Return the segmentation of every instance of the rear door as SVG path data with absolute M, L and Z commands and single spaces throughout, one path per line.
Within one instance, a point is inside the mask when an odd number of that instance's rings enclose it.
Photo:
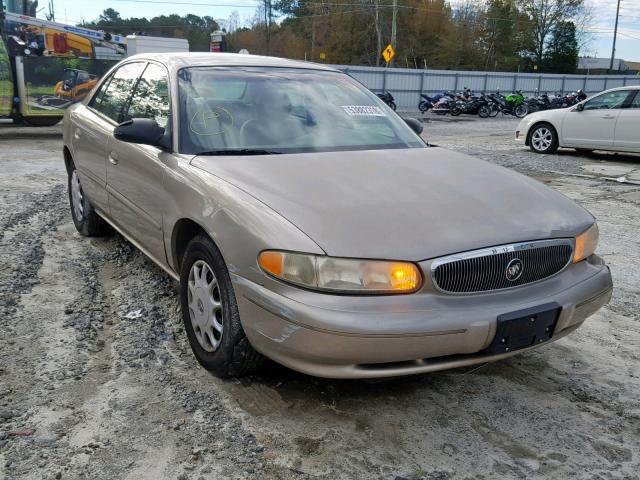
M 162 262 L 166 261 L 163 238 L 162 221 L 163 206 L 167 200 L 164 188 L 165 163 L 171 154 L 152 146 L 122 142 L 112 137 L 110 147 L 110 161 L 107 166 L 107 185 L 111 217 L 117 224 L 122 226 L 150 255 Z M 159 64 L 149 63 L 136 85 L 127 108 L 123 112 L 120 120 L 124 121 L 134 118 L 146 118 L 155 120 L 161 127 L 169 128 L 170 108 L 168 75 L 166 69 Z
M 568 111 L 564 118 L 562 126 L 562 146 L 573 147 L 609 149 L 613 148 L 615 129 L 616 122 L 623 106 L 630 94 L 630 90 L 615 90 L 598 95 L 586 101 L 582 111 L 575 108 Z
M 145 62 L 136 62 L 123 65 L 113 72 L 102 84 L 98 91 L 87 106 L 81 105 L 71 111 L 70 117 L 72 122 L 71 132 L 74 160 L 84 191 L 91 202 L 97 209 L 105 213 L 109 213 L 108 198 L 106 189 L 107 171 L 107 162 L 110 140 L 121 113 L 128 100 L 122 88 L 123 84 L 135 82 L 145 66 Z
M 616 124 L 614 146 L 615 149 L 619 149 L 627 151 L 640 152 L 640 90 L 636 90 L 635 96 L 631 101 L 628 108 L 625 108 L 621 111 Z

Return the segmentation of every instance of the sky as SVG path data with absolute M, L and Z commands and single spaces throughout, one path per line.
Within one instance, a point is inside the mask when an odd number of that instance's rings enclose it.
M 97 18 L 103 10 L 110 7 L 118 11 L 123 18 L 132 17 L 152 17 L 157 15 L 182 14 L 191 13 L 202 16 L 208 15 L 216 19 L 226 20 L 234 10 L 240 14 L 241 23 L 248 23 L 253 16 L 260 0 L 162 0 L 158 1 L 148 0 L 54 0 L 56 20 L 77 23 L 83 20 L 89 21 Z M 585 0 L 592 13 L 592 19 L 588 27 L 588 33 L 591 39 L 581 53 L 591 56 L 610 57 L 611 53 L 617 0 Z M 640 61 L 640 0 L 621 0 L 619 29 L 616 50 L 616 57 L 631 61 Z M 44 16 L 45 6 L 49 0 L 41 0 L 41 12 L 40 16 Z M 451 0 L 453 4 L 470 0 Z

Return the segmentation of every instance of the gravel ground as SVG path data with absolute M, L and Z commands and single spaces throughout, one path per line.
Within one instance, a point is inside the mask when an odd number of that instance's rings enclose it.
M 640 220 L 640 186 L 609 180 L 623 176 L 633 180 L 640 171 L 639 156 L 603 154 L 585 157 L 568 150 L 551 156 L 535 155 L 512 141 L 516 121 L 427 118 L 424 135 L 434 144 L 471 154 L 533 176 L 584 205 L 599 218 L 601 237 L 600 251 L 612 268 L 615 286 L 612 302 L 575 333 L 541 349 L 483 367 L 377 382 L 320 380 L 269 363 L 254 377 L 222 382 L 199 367 L 190 352 L 180 320 L 176 284 L 116 233 L 101 239 L 82 239 L 75 231 L 69 215 L 59 127 L 40 129 L 0 126 L 0 404 L 0 479 L 120 479 L 305 478 L 456 479 L 523 478 L 640 479 L 640 241 L 636 233 Z

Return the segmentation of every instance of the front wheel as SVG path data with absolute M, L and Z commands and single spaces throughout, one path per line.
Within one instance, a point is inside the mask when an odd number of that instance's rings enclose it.
M 557 134 L 551 125 L 545 123 L 533 127 L 529 142 L 531 150 L 537 153 L 549 154 L 555 152 L 558 147 L 558 141 Z
M 452 116 L 459 116 L 462 112 L 462 108 L 458 106 L 455 106 L 451 108 L 450 112 Z
M 395 112 L 397 107 L 395 103 L 396 102 L 391 101 L 388 104 Z
M 238 377 L 251 372 L 258 368 L 262 362 L 263 357 L 252 348 L 241 325 L 237 303 L 229 274 L 221 254 L 210 238 L 204 235 L 198 235 L 188 245 L 181 265 L 180 288 L 181 309 L 184 325 L 191 348 L 198 362 L 206 369 L 220 377 Z

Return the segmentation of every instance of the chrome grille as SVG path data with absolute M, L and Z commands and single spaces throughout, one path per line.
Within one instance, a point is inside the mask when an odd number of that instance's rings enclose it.
M 495 247 L 452 255 L 434 260 L 431 266 L 432 279 L 436 287 L 441 291 L 447 293 L 475 293 L 506 289 L 536 282 L 545 279 L 558 273 L 566 267 L 572 259 L 573 247 L 573 239 L 556 239 L 514 244 Z M 519 262 L 513 259 L 520 259 L 521 269 L 520 275 L 516 279 L 508 280 L 507 267 Z

